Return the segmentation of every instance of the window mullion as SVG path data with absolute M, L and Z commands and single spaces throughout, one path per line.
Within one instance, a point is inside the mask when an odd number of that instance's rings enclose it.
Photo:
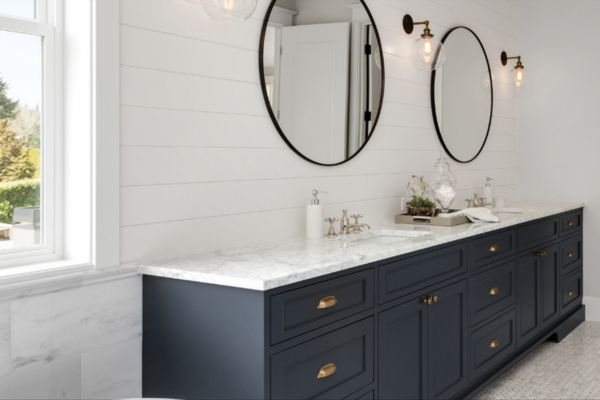
M 0 30 L 4 30 L 9 31 L 27 34 L 32 34 L 40 36 L 45 36 L 49 35 L 52 31 L 52 27 L 47 23 L 30 20 L 25 20 L 3 16 L 0 16 Z

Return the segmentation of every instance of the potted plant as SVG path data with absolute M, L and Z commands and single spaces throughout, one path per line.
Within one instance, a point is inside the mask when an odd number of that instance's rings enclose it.
M 408 187 L 411 196 L 406 205 L 408 214 L 415 216 L 430 216 L 432 217 L 436 215 L 436 208 L 435 201 L 431 198 L 430 194 L 432 191 L 431 187 L 426 183 L 423 176 L 413 176 L 411 181 L 409 181 Z

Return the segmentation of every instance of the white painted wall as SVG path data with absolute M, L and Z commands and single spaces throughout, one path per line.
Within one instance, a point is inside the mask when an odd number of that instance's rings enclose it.
M 323 199 L 326 215 L 339 215 L 343 207 L 366 214 L 366 222 L 373 224 L 391 221 L 400 208 L 400 200 L 411 174 L 429 174 L 441 148 L 434 130 L 429 101 L 429 74 L 416 70 L 411 61 L 416 34 L 409 36 L 402 31 L 401 19 L 407 11 L 417 19 L 431 19 L 433 33 L 441 35 L 450 27 L 461 24 L 470 26 L 479 34 L 490 56 L 495 79 L 495 114 L 489 143 L 480 158 L 468 165 L 452 164 L 459 178 L 461 206 L 464 198 L 481 189 L 486 176 L 494 177 L 498 195 L 512 198 L 516 192 L 517 170 L 515 100 L 510 71 L 500 66 L 499 55 L 502 49 L 516 51 L 516 6 L 512 0 L 367 0 L 381 33 L 386 63 L 386 93 L 379 126 L 365 150 L 351 162 L 339 167 L 320 167 L 305 162 L 288 149 L 270 122 L 260 91 L 257 60 L 260 29 L 268 1 L 260 0 L 254 17 L 241 24 L 224 24 L 211 21 L 199 5 L 180 0 L 121 0 L 121 117 L 122 121 L 121 260 L 126 262 L 185 255 L 215 249 L 243 246 L 304 235 L 304 205 L 309 201 L 312 187 L 329 192 Z
M 594 313 L 600 310 L 600 270 L 597 264 L 600 252 L 594 241 L 600 234 L 600 187 L 595 176 L 600 170 L 600 158 L 598 154 L 600 147 L 598 99 L 600 91 L 600 81 L 597 77 L 600 56 L 594 42 L 600 35 L 600 25 L 587 22 L 591 16 L 600 16 L 600 3 L 596 0 L 579 0 L 575 2 L 556 0 L 524 0 L 519 2 L 519 48 L 526 70 L 526 84 L 519 95 L 519 123 L 520 139 L 519 148 L 520 182 L 519 189 L 521 197 L 549 201 L 582 201 L 586 203 L 584 232 L 585 284 L 584 290 L 588 298 L 584 301 L 589 305 L 596 305 Z M 600 319 L 599 313 L 593 319 Z

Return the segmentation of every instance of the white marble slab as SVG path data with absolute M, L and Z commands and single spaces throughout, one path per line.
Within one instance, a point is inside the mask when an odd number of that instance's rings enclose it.
M 100 348 L 91 352 L 86 353 L 81 356 L 82 374 L 82 398 L 87 399 L 141 398 L 142 378 L 142 341 L 139 337 L 134 339 Z
M 147 275 L 264 291 L 343 270 L 447 243 L 580 208 L 584 205 L 571 203 L 543 205 L 539 204 L 518 206 L 523 212 L 519 214 L 509 213 L 499 213 L 500 222 L 491 224 L 467 224 L 449 228 L 391 224 L 386 229 L 416 230 L 429 232 L 428 235 L 395 243 L 388 243 L 373 241 L 351 241 L 346 237 L 340 237 L 313 241 L 297 240 L 258 248 L 229 250 L 208 253 L 145 264 L 140 266 L 140 272 Z
M 142 295 L 141 278 L 135 277 L 30 297 L 16 299 L 11 302 L 11 366 L 13 370 L 35 365 L 49 363 L 57 359 L 81 354 L 99 347 L 132 339 L 140 336 L 142 328 Z
M 38 366 L 24 369 L 2 377 L 0 377 L 0 399 L 81 399 L 81 369 L 79 357 L 72 357 L 50 363 L 42 366 Z

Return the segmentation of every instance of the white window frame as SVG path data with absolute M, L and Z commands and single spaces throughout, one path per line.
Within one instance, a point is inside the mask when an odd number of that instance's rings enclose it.
M 62 204 L 59 198 L 62 186 L 60 177 L 62 172 L 60 152 L 62 143 L 61 114 L 63 106 L 59 92 L 61 86 L 62 52 L 59 44 L 61 32 L 62 0 L 36 0 L 36 19 L 0 15 L 0 30 L 33 35 L 42 38 L 42 99 L 40 120 L 41 124 L 40 139 L 41 144 L 40 205 L 40 234 L 43 239 L 41 245 L 5 250 L 0 253 L 0 268 L 56 260 L 62 258 L 62 228 L 61 224 Z
M 37 10 L 38 15 L 46 15 L 49 29 L 32 20 L 0 17 L 0 29 L 7 29 L 2 24 L 7 23 L 13 31 L 29 33 L 32 29 L 50 38 L 53 52 L 46 51 L 45 60 L 44 124 L 53 129 L 52 142 L 47 140 L 43 152 L 44 168 L 48 173 L 42 194 L 47 217 L 41 223 L 50 229 L 43 249 L 0 254 L 0 285 L 22 282 L 27 285 L 71 277 L 80 272 L 87 274 L 90 270 L 112 273 L 119 270 L 120 257 L 120 0 L 45 0 Z

